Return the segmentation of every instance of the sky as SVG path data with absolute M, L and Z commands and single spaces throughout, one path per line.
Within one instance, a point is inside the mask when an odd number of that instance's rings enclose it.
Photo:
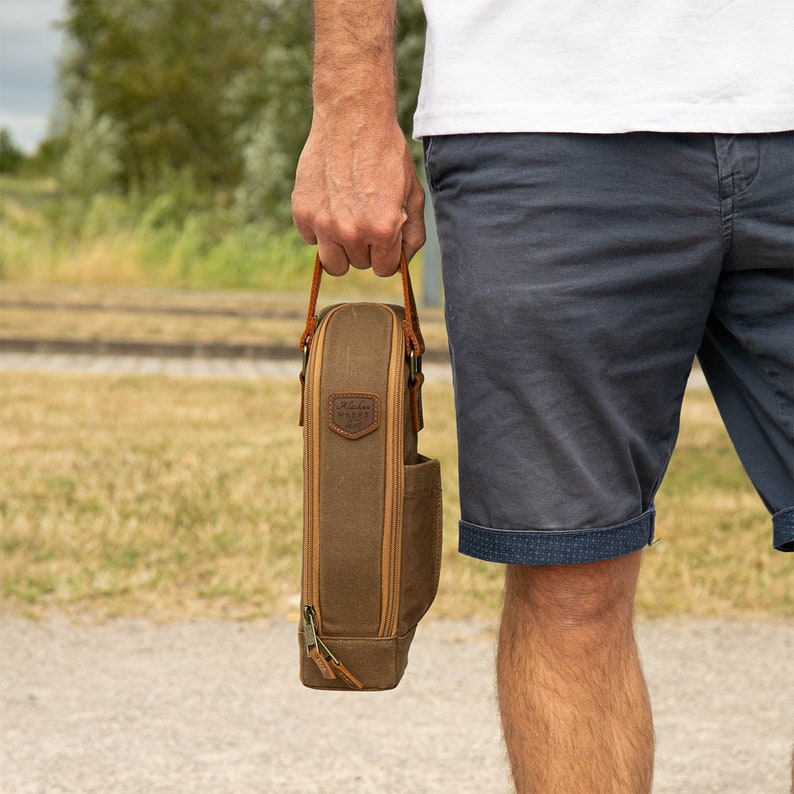
M 0 126 L 10 129 L 14 143 L 27 152 L 32 153 L 47 134 L 49 117 L 54 108 L 55 94 L 56 60 L 60 52 L 61 33 L 52 26 L 63 14 L 65 0 L 0 0 Z

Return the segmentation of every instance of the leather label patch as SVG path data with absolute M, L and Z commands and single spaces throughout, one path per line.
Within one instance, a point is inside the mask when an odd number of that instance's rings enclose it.
M 353 440 L 366 436 L 378 429 L 380 422 L 380 401 L 378 395 L 369 393 L 333 393 L 328 398 L 328 424 L 333 431 L 346 438 Z

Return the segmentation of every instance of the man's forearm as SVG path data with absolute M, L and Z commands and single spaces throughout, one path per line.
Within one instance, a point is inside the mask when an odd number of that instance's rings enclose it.
M 396 96 L 396 81 L 394 61 L 394 32 L 397 0 L 314 0 L 314 24 L 315 36 L 313 92 L 315 114 L 335 113 L 354 114 L 362 110 L 374 115 L 395 114 Z
M 343 275 L 351 264 L 359 269 L 371 266 L 380 275 L 389 276 L 398 268 L 402 251 L 409 260 L 424 242 L 423 194 L 407 144 L 397 120 L 394 39 L 396 0 L 315 0 L 314 110 L 311 130 L 299 162 L 292 202 L 295 225 L 306 243 L 315 244 L 326 271 L 334 275 Z

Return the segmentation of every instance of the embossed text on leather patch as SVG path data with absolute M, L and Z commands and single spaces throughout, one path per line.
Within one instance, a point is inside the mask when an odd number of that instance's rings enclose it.
M 346 438 L 355 440 L 371 433 L 379 427 L 380 419 L 380 400 L 378 394 L 366 393 L 335 393 L 328 396 L 328 424 L 332 430 Z

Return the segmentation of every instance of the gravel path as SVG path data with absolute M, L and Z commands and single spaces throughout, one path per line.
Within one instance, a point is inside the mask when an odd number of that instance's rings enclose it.
M 296 379 L 301 365 L 300 355 L 296 350 L 294 360 L 274 360 L 270 359 L 154 356 L 131 356 L 83 354 L 12 352 L 0 351 L 0 371 L 19 372 L 67 373 L 105 375 L 135 375 L 181 377 L 211 377 L 241 379 L 254 379 L 280 377 Z M 449 365 L 437 363 L 425 363 L 422 368 L 427 377 L 436 380 L 451 380 L 451 371 Z
M 315 792 L 507 794 L 510 790 L 499 734 L 492 682 L 493 632 L 483 624 L 428 620 L 419 628 L 404 681 L 393 692 L 357 694 L 312 692 L 297 683 L 296 624 L 277 619 L 248 623 L 210 621 L 162 624 L 127 619 L 96 625 L 49 617 L 40 623 L 9 617 L 0 619 L 0 790 L 5 794 L 65 792 L 204 794 L 311 794 Z M 655 794 L 783 794 L 788 791 L 788 759 L 794 734 L 794 690 L 791 685 L 794 650 L 794 623 L 660 622 L 643 622 L 637 627 L 656 716 L 658 746 Z
M 295 378 L 300 368 L 300 358 L 296 351 L 295 360 L 278 360 L 243 358 L 216 358 L 196 356 L 189 357 L 96 355 L 91 353 L 79 354 L 22 352 L 8 352 L 0 350 L 0 371 L 133 375 L 147 375 L 177 377 L 213 377 L 247 379 L 255 379 L 267 377 L 282 377 Z M 425 361 L 423 365 L 423 371 L 429 381 L 451 380 L 450 365 Z M 689 389 L 706 389 L 706 383 L 700 368 L 694 368 L 687 383 Z

